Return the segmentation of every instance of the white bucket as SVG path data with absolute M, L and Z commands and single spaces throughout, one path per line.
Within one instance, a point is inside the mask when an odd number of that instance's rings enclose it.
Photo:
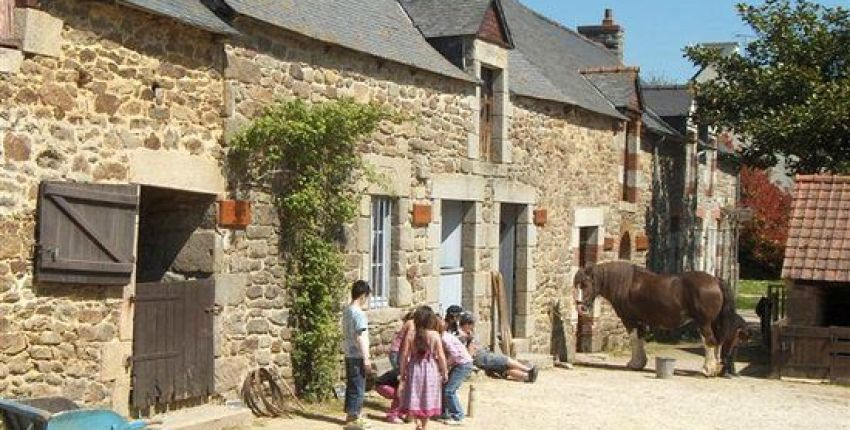
M 656 374 L 657 378 L 662 379 L 669 379 L 673 377 L 675 368 L 675 359 L 666 357 L 656 357 Z

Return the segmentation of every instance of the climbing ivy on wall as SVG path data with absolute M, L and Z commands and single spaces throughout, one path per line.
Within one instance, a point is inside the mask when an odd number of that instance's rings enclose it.
M 273 104 L 232 139 L 229 168 L 249 184 L 270 187 L 280 216 L 281 249 L 288 266 L 286 282 L 291 297 L 290 322 L 293 328 L 292 355 L 294 379 L 301 397 L 311 401 L 321 401 L 331 398 L 333 385 L 336 381 L 341 341 L 340 316 L 341 304 L 345 299 L 344 259 L 340 241 L 343 226 L 354 219 L 359 202 L 356 184 L 363 171 L 357 147 L 361 139 L 375 131 L 381 120 L 394 119 L 390 112 L 378 106 L 357 104 L 349 100 L 310 105 L 300 101 L 284 101 Z

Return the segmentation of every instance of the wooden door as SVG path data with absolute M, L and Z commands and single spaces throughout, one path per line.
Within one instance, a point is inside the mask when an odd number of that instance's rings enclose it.
M 462 259 L 463 231 L 463 203 L 458 201 L 442 201 L 442 236 L 440 254 L 440 295 L 439 312 L 443 313 L 450 305 L 462 305 L 462 282 L 464 269 Z
M 38 228 L 38 246 L 35 275 L 38 282 L 101 285 L 127 285 L 130 281 L 134 266 L 134 252 L 136 229 L 136 220 L 139 202 L 139 187 L 134 185 L 88 184 L 57 182 L 44 182 L 40 186 Z
M 145 283 L 136 285 L 133 350 L 132 361 L 132 405 L 139 410 L 156 405 L 165 405 L 176 401 L 205 397 L 214 393 L 214 354 L 213 347 L 214 283 L 211 279 L 170 283 Z
M 482 68 L 481 73 L 481 78 L 482 82 L 480 104 L 480 142 L 479 146 L 480 158 L 487 161 L 492 161 L 493 143 L 492 145 L 493 135 L 493 119 L 495 106 L 494 105 L 496 72 L 492 69 Z
M 500 235 L 499 268 L 502 275 L 504 292 L 507 303 L 507 314 L 501 317 L 507 318 L 508 325 L 512 331 L 515 334 L 514 323 L 516 312 L 516 292 L 515 283 L 516 275 L 517 235 L 517 221 L 519 209 L 516 205 L 508 204 L 500 204 Z

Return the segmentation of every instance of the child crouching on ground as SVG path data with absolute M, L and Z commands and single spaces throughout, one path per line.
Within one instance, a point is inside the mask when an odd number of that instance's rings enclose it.
M 389 358 L 392 370 L 381 376 L 377 391 L 385 397 L 392 399 L 392 404 L 386 415 L 386 420 L 390 423 L 399 424 L 403 422 L 400 410 L 400 394 L 399 390 L 400 362 L 402 350 L 408 346 L 409 342 L 409 337 L 414 333 L 415 329 L 413 319 L 415 312 L 409 312 L 402 318 L 403 324 L 397 333 L 396 333 L 390 348 Z
M 730 332 L 726 339 L 723 339 L 721 346 L 721 358 L 723 366 L 721 375 L 725 377 L 738 376 L 738 373 L 735 368 L 735 360 L 737 353 L 738 346 L 743 343 L 745 344 L 749 339 L 749 333 L 746 321 L 739 314 L 735 314 Z
M 536 367 L 524 364 L 503 354 L 496 353 L 485 350 L 480 343 L 475 337 L 474 329 L 475 325 L 474 317 L 469 312 L 465 312 L 460 316 L 459 323 L 459 338 L 462 343 L 466 345 L 470 354 L 473 358 L 473 365 L 487 372 L 490 372 L 512 380 L 521 381 L 532 383 L 536 382 L 538 375 L 538 370 Z
M 443 387 L 443 412 L 442 416 L 444 424 L 452 426 L 455 425 L 461 425 L 465 415 L 461 402 L 458 396 L 458 391 L 462 384 L 473 370 L 473 360 L 467 349 L 457 337 L 446 330 L 445 322 L 442 322 L 441 338 L 446 357 L 447 362 L 450 369 L 448 380 Z

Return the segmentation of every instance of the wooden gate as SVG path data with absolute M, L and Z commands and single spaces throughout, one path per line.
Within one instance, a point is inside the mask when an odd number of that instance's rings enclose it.
M 831 330 L 831 365 L 830 374 L 832 382 L 843 384 L 850 384 L 850 328 L 846 327 L 833 327 Z
M 775 371 L 781 376 L 786 376 L 819 379 L 828 379 L 833 382 L 846 384 L 850 383 L 850 327 L 817 327 L 795 326 L 777 326 L 777 343 L 774 348 L 773 358 Z
M 212 280 L 167 283 L 145 283 L 136 285 L 132 371 L 132 405 L 139 410 L 156 405 L 164 405 L 178 401 L 208 396 L 214 393 L 214 359 L 213 342 L 214 284 Z

